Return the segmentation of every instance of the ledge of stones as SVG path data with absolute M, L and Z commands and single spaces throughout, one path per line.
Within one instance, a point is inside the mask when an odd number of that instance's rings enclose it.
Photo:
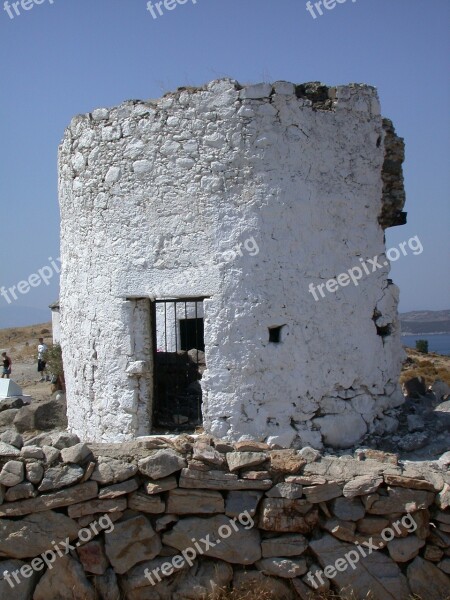
M 349 586 L 363 597 L 370 588 L 376 600 L 399 599 L 413 593 L 440 600 L 450 588 L 450 451 L 432 463 L 402 463 L 396 455 L 362 448 L 351 455 L 325 456 L 310 447 L 299 450 L 274 449 L 263 443 L 242 442 L 231 445 L 205 436 L 166 436 L 145 438 L 122 444 L 82 444 L 73 433 L 42 434 L 24 443 L 20 434 L 10 430 L 0 435 L 0 573 L 18 569 L 52 547 L 52 541 L 77 540 L 79 531 L 107 514 L 115 528 L 108 532 L 102 531 L 86 543 L 79 541 L 67 556 L 58 558 L 52 569 L 35 572 L 18 584 L 15 593 L 0 574 L 0 597 L 40 600 L 51 597 L 51 590 L 59 589 L 63 598 L 143 600 L 147 598 L 205 599 L 215 586 L 238 586 L 245 581 L 264 582 L 278 599 L 308 598 L 312 590 L 306 572 L 321 569 L 370 539 L 382 546 L 353 570 L 349 569 L 331 582 L 335 590 Z M 153 587 L 143 572 L 155 570 L 208 533 L 213 540 L 221 526 L 247 512 L 255 526 L 246 528 L 237 521 L 238 529 L 220 546 L 206 550 L 203 556 Z M 403 526 L 392 541 L 384 541 L 380 533 L 409 512 L 418 526 L 414 533 Z

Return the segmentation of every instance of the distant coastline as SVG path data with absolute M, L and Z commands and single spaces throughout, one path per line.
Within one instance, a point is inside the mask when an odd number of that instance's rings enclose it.
M 407 336 L 450 335 L 450 310 L 434 311 L 427 311 L 413 311 L 399 314 L 402 336 Z
M 450 331 L 427 332 L 414 332 L 410 331 L 410 332 L 406 331 L 402 331 L 401 334 L 402 338 L 404 336 L 419 336 L 424 335 L 422 336 L 446 335 L 450 335 Z

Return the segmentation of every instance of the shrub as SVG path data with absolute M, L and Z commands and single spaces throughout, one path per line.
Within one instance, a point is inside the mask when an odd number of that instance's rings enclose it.
M 47 350 L 45 358 L 47 365 L 48 370 L 55 376 L 59 376 L 63 374 L 63 368 L 61 347 L 59 344 L 55 344 Z
M 427 354 L 428 354 L 428 341 L 426 340 L 421 339 L 416 341 L 416 350 L 422 353 Z
M 55 344 L 46 351 L 45 359 L 47 364 L 47 368 L 52 376 L 52 382 L 55 386 L 56 389 L 60 389 L 65 391 L 65 386 L 64 369 L 63 365 L 62 356 L 61 346 L 59 344 Z

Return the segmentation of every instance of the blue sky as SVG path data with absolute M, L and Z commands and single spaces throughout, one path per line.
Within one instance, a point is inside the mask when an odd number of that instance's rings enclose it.
M 446 0 L 348 0 L 314 20 L 306 10 L 305 0 L 190 0 L 154 20 L 146 8 L 147 0 L 53 0 L 45 0 L 26 12 L 19 5 L 20 15 L 11 20 L 0 2 L 0 43 L 2 60 L 0 98 L 0 155 L 1 239 L 0 284 L 9 287 L 49 264 L 49 257 L 59 257 L 59 215 L 57 199 L 57 147 L 73 115 L 116 104 L 128 99 L 154 98 L 181 85 L 196 85 L 227 75 L 244 83 L 285 79 L 297 83 L 320 80 L 329 85 L 363 81 L 378 87 L 384 115 L 393 120 L 398 133 L 406 139 L 407 157 L 405 168 L 408 225 L 387 230 L 388 248 L 418 234 L 424 249 L 423 254 L 403 257 L 393 264 L 392 277 L 401 289 L 401 310 L 449 308 L 449 170 L 449 36 L 450 1 Z M 0 326 L 13 322 L 19 308 L 30 322 L 39 321 L 49 303 L 59 294 L 55 275 L 50 285 L 33 288 L 10 306 L 0 296 Z

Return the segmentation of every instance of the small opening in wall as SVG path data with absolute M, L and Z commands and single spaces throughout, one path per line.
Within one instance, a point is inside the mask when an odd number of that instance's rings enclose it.
M 382 337 L 386 337 L 390 335 L 391 335 L 391 325 L 389 324 L 387 325 L 382 327 L 376 326 L 377 332 L 378 335 Z
M 274 343 L 281 343 L 281 338 L 282 326 L 276 326 L 274 327 L 269 327 L 269 342 Z

